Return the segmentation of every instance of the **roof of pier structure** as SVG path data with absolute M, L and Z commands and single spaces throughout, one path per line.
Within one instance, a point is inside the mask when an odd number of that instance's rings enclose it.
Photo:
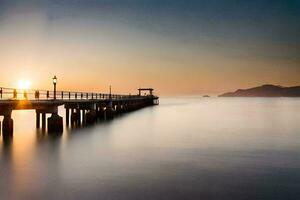
M 140 88 L 137 90 L 142 91 L 153 91 L 155 89 L 151 88 Z

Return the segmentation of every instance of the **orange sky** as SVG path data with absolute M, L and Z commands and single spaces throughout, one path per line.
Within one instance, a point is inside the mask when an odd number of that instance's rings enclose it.
M 3 6 L 0 18 L 0 64 L 1 74 L 0 85 L 6 87 L 17 87 L 19 79 L 26 79 L 30 80 L 32 88 L 52 89 L 52 75 L 58 75 L 58 89 L 69 90 L 96 91 L 106 92 L 111 84 L 114 92 L 127 93 L 134 93 L 137 87 L 154 87 L 159 95 L 191 95 L 216 94 L 237 89 L 250 87 L 268 83 L 287 86 L 300 85 L 300 61 L 298 44 L 283 40 L 263 39 L 254 28 L 253 34 L 259 35 L 254 37 L 230 37 L 225 34 L 235 33 L 240 30 L 238 21 L 233 25 L 226 20 L 231 29 L 222 28 L 213 22 L 209 24 L 182 16 L 179 8 L 177 19 L 173 14 L 149 13 L 153 15 L 150 21 L 140 12 L 135 13 L 141 18 L 135 18 L 129 14 L 130 8 L 110 8 L 113 14 L 107 14 L 99 4 L 98 10 L 87 6 L 81 9 L 75 6 L 63 5 L 48 5 L 16 3 Z M 247 18 L 243 28 L 249 28 Z M 188 28 L 185 24 L 192 24 Z

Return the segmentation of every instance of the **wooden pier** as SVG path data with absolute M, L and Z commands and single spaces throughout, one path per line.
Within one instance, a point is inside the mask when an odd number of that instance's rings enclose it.
M 27 110 L 32 109 L 36 111 L 36 128 L 41 128 L 49 133 L 63 133 L 63 118 L 58 113 L 58 106 L 64 106 L 66 114 L 65 117 L 65 122 L 67 126 L 72 125 L 82 125 L 94 123 L 98 119 L 108 120 L 113 118 L 117 114 L 133 111 L 147 106 L 158 105 L 159 101 L 158 97 L 153 95 L 153 88 L 138 88 L 139 93 L 136 95 L 132 95 L 112 94 L 111 89 L 109 94 L 99 93 L 79 92 L 63 91 L 56 91 L 56 84 L 54 91 L 38 90 L 20 90 L 8 88 L 0 88 L 0 116 L 4 116 L 2 124 L 2 128 L 3 136 L 13 136 L 13 120 L 11 116 L 13 110 Z M 141 91 L 145 91 L 149 94 L 141 94 Z M 50 117 L 46 118 L 48 114 Z

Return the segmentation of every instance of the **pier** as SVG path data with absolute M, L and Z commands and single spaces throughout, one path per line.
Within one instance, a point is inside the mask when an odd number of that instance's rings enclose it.
M 106 120 L 113 119 L 115 115 L 140 109 L 148 106 L 159 105 L 159 97 L 153 95 L 153 88 L 139 88 L 137 95 L 111 94 L 111 87 L 109 93 L 80 92 L 66 91 L 56 91 L 56 76 L 53 81 L 54 85 L 54 91 L 44 90 L 24 90 L 9 88 L 0 88 L 0 116 L 4 117 L 2 123 L 1 121 L 3 137 L 9 136 L 12 137 L 13 133 L 14 122 L 11 116 L 13 110 L 27 110 L 32 109 L 36 111 L 36 128 L 46 131 L 50 134 L 53 133 L 63 133 L 63 119 L 65 122 L 66 126 L 75 125 L 83 125 L 95 123 L 99 119 Z M 64 106 L 65 112 L 65 119 L 59 116 L 58 109 L 59 106 Z M 142 92 L 147 92 L 143 94 Z

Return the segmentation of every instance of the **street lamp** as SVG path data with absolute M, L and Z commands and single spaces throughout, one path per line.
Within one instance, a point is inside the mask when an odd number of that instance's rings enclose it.
M 54 100 L 56 100 L 56 91 L 57 77 L 55 76 L 51 79 L 53 79 L 54 91 Z

